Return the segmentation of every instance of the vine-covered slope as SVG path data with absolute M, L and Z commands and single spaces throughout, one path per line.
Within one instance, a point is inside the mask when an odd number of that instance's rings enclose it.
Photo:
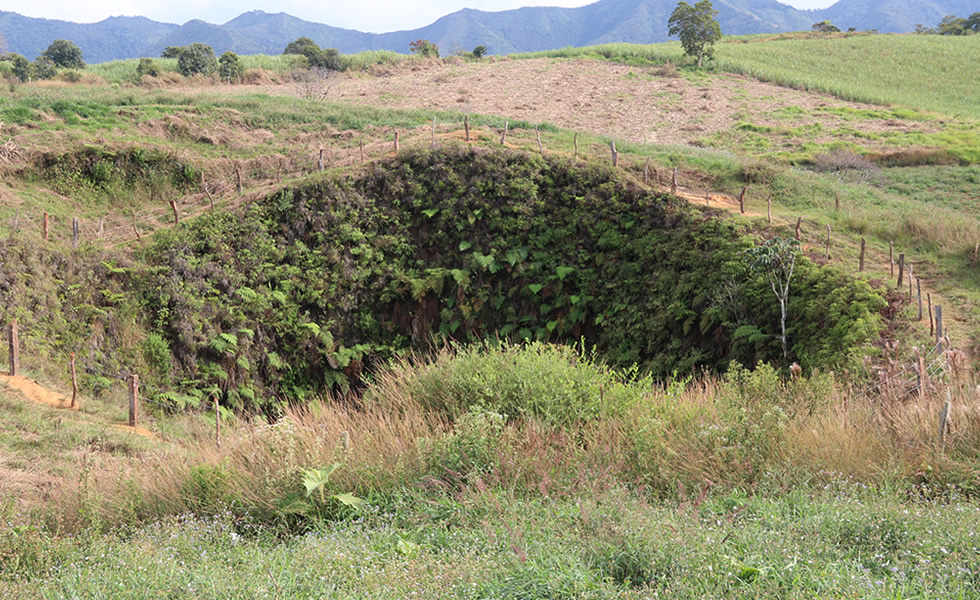
M 217 386 L 232 405 L 263 405 L 271 396 L 295 397 L 351 382 L 372 362 L 445 340 L 520 339 L 584 342 L 618 365 L 638 364 L 658 375 L 717 368 L 732 360 L 750 363 L 782 357 L 777 339 L 779 308 L 766 280 L 747 271 L 743 252 L 752 242 L 731 222 L 622 180 L 610 169 L 520 153 L 451 147 L 404 152 L 362 174 L 327 177 L 282 190 L 244 207 L 240 214 L 214 214 L 160 235 L 141 257 L 152 267 L 133 279 L 157 340 L 156 361 L 161 377 L 178 373 L 199 387 Z M 794 278 L 790 325 L 791 358 L 811 367 L 839 363 L 876 333 L 883 300 L 866 285 L 829 269 L 820 269 L 803 259 Z

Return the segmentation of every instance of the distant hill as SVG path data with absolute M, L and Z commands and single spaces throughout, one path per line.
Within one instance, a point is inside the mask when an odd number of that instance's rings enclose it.
M 291 40 L 307 35 L 323 47 L 333 47 L 345 53 L 384 49 L 407 53 L 409 43 L 420 38 L 434 41 L 446 54 L 457 48 L 469 50 L 482 44 L 495 54 L 541 50 L 615 42 L 650 43 L 667 41 L 667 22 L 677 0 L 602 0 L 580 8 L 532 7 L 496 12 L 462 9 L 419 29 L 376 34 L 344 29 L 307 21 L 283 13 L 247 12 L 220 26 L 195 19 L 181 25 L 156 22 L 142 17 L 114 17 L 92 24 L 25 17 L 15 13 L 0 11 L 0 33 L 4 36 L 8 50 L 34 59 L 55 39 L 69 39 L 79 45 L 87 62 L 94 63 L 127 58 L 159 56 L 165 47 L 200 42 L 210 44 L 219 55 L 227 49 L 241 54 L 278 54 Z M 914 30 L 916 23 L 934 27 L 947 13 L 965 17 L 979 10 L 975 0 L 841 0 L 826 10 L 802 11 L 773 0 L 715 0 L 719 23 L 725 34 L 769 33 L 808 30 L 813 23 L 827 19 L 842 28 L 876 29 L 882 32 L 905 32 Z
M 980 3 L 976 0 L 840 0 L 832 6 L 819 12 L 820 18 L 814 22 L 826 19 L 846 30 L 849 26 L 861 30 L 876 29 L 882 32 L 903 32 L 914 31 L 917 24 L 935 28 L 944 16 L 951 15 L 966 17 L 980 10 Z

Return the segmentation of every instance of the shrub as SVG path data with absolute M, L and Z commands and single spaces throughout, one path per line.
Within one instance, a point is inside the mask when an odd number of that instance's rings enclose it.
M 136 76 L 137 80 L 141 79 L 144 75 L 153 77 L 157 77 L 159 74 L 159 70 L 151 58 L 140 58 L 136 68 Z
M 439 58 L 439 50 L 438 46 L 429 40 L 421 39 L 412 42 L 409 45 L 411 53 L 428 58 Z
M 560 426 L 584 422 L 603 416 L 620 414 L 641 400 L 652 383 L 649 379 L 637 379 L 634 371 L 620 372 L 605 366 L 567 346 L 531 342 L 527 344 L 502 344 L 496 347 L 477 344 L 442 352 L 429 364 L 415 366 L 405 363 L 398 371 L 398 376 L 372 392 L 373 402 L 383 403 L 389 398 L 409 398 L 424 408 L 438 411 L 453 419 L 477 409 L 503 415 L 510 420 L 527 417 Z
M 52 42 L 48 47 L 41 55 L 58 67 L 70 69 L 80 69 L 85 66 L 82 57 L 82 52 L 79 47 L 72 42 L 64 39 L 60 39 Z
M 222 80 L 232 83 L 241 79 L 244 74 L 244 68 L 239 59 L 238 55 L 230 51 L 226 51 L 219 59 L 219 74 Z
M 195 42 L 188 46 L 181 49 L 178 58 L 178 69 L 181 74 L 185 76 L 190 76 L 195 74 L 208 75 L 217 70 L 218 64 L 212 47 L 203 43 Z

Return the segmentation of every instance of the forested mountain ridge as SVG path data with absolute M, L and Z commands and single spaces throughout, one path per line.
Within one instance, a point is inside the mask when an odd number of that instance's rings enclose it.
M 94 63 L 120 59 L 158 56 L 165 47 L 201 42 L 211 45 L 218 54 L 228 50 L 241 54 L 277 54 L 295 38 L 306 35 L 324 47 L 333 47 L 345 53 L 384 49 L 407 53 L 410 41 L 430 39 L 446 52 L 486 45 L 490 53 L 524 52 L 616 42 L 641 43 L 661 42 L 667 40 L 667 20 L 676 3 L 672 0 L 602 0 L 579 8 L 531 7 L 495 12 L 465 9 L 449 14 L 419 29 L 380 33 L 368 33 L 306 21 L 284 13 L 247 12 L 221 25 L 194 19 L 182 25 L 163 23 L 140 17 L 112 17 L 96 23 L 82 24 L 66 21 L 25 17 L 17 13 L 0 11 L 0 31 L 8 51 L 35 58 L 55 39 L 70 39 L 82 49 L 86 61 Z M 825 10 L 803 11 L 773 0 L 719 0 L 713 3 L 723 32 L 729 35 L 807 30 L 815 22 L 829 20 L 842 29 L 875 30 L 883 32 L 909 32 L 917 25 L 934 26 L 947 14 L 966 16 L 977 10 L 969 0 L 888 0 L 884 3 L 867 0 L 841 0 Z

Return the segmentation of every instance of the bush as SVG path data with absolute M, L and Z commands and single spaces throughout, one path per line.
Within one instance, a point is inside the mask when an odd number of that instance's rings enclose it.
M 620 372 L 605 366 L 567 346 L 531 342 L 527 344 L 502 344 L 496 347 L 477 344 L 442 352 L 430 364 L 414 366 L 406 364 L 398 371 L 399 376 L 388 381 L 386 386 L 373 391 L 374 402 L 384 402 L 388 399 L 409 397 L 424 408 L 438 411 L 452 419 L 476 410 L 489 411 L 511 419 L 530 418 L 561 426 L 584 422 L 600 417 L 621 414 L 641 400 L 652 384 L 648 379 L 637 379 L 634 371 Z
M 9 59 L 12 65 L 11 70 L 13 75 L 22 82 L 26 82 L 31 80 L 33 76 L 33 66 L 25 57 L 19 54 L 12 54 Z
M 429 40 L 420 39 L 410 43 L 410 49 L 411 53 L 428 58 L 439 58 L 440 55 L 438 46 Z
M 53 79 L 57 73 L 57 67 L 53 62 L 43 56 L 39 56 L 32 65 L 32 70 L 33 78 L 38 80 L 47 79 Z
M 239 59 L 238 55 L 230 51 L 226 51 L 219 59 L 219 74 L 221 79 L 229 83 L 233 83 L 237 80 L 240 80 L 244 74 L 244 68 Z
M 195 42 L 188 46 L 181 49 L 178 58 L 178 69 L 180 73 L 186 77 L 196 74 L 209 75 L 217 70 L 218 64 L 211 46 L 201 43 Z
M 59 39 L 51 43 L 48 47 L 41 55 L 58 67 L 70 69 L 80 69 L 85 66 L 82 57 L 82 52 L 79 47 L 72 42 L 64 39 Z
M 157 77 L 159 74 L 159 70 L 151 58 L 140 58 L 136 68 L 136 77 L 139 81 L 144 75 L 153 77 Z

